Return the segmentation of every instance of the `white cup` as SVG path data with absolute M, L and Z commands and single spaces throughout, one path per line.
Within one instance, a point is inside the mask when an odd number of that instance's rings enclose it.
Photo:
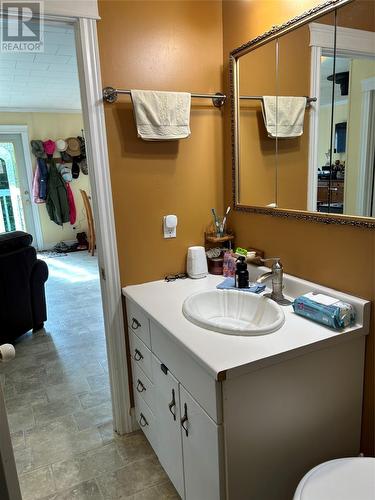
M 187 261 L 187 273 L 190 278 L 197 279 L 206 277 L 208 273 L 207 261 L 206 256 L 205 250 L 203 246 L 193 246 L 188 248 Z

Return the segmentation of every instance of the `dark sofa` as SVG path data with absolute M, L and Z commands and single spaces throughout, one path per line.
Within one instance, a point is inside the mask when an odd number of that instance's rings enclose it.
M 37 259 L 35 248 L 31 246 L 32 238 L 30 234 L 20 231 L 14 231 L 0 234 L 0 343 L 11 342 L 31 329 L 36 331 L 43 327 L 44 322 L 47 318 L 45 294 L 44 285 L 48 278 L 48 268 L 45 262 Z

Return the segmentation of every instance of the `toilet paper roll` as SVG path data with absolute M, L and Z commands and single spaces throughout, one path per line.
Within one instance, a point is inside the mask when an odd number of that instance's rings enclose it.
M 15 358 L 15 349 L 13 345 L 9 344 L 4 344 L 0 346 L 0 361 L 6 362 Z

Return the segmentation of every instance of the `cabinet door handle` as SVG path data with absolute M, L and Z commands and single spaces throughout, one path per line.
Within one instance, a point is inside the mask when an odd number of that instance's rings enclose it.
M 134 359 L 137 361 L 141 360 L 142 358 L 143 360 L 143 356 L 141 352 L 137 349 L 135 349 Z
M 140 393 L 146 391 L 146 388 L 142 382 L 138 379 L 137 382 L 137 387 L 136 387 L 138 392 Z
M 183 428 L 185 432 L 186 436 L 188 436 L 188 420 L 187 409 L 187 405 L 185 402 L 184 407 L 184 414 L 181 420 L 181 425 Z
M 168 405 L 170 413 L 174 416 L 173 417 L 174 421 L 176 421 L 176 413 L 174 409 L 175 409 L 176 405 L 175 396 L 175 392 L 173 388 L 172 391 L 172 400 Z
M 140 416 L 139 423 L 141 427 L 145 427 L 145 426 L 149 425 L 147 420 L 141 412 Z
M 141 323 L 135 318 L 133 316 L 132 320 L 132 324 L 131 327 L 134 331 L 135 330 L 141 327 Z

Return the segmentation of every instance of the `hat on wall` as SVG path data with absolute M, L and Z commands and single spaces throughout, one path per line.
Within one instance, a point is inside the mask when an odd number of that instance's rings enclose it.
M 81 147 L 80 142 L 77 138 L 73 137 L 71 137 L 66 139 L 67 144 L 67 148 L 66 151 L 71 157 L 80 156 L 81 152 Z
M 63 139 L 59 139 L 57 140 L 56 141 L 56 148 L 58 152 L 62 152 L 67 150 L 68 145 L 66 141 Z
M 43 142 L 40 140 L 32 140 L 30 144 L 31 144 L 32 151 L 36 158 L 46 158 L 46 155 L 44 149 Z
M 87 159 L 85 158 L 79 162 L 79 164 L 81 171 L 84 175 L 88 175 L 88 170 Z
M 77 179 L 79 176 L 80 172 L 79 165 L 76 159 L 77 158 L 73 158 L 72 171 L 72 175 L 73 179 Z
M 71 182 L 72 180 L 72 173 L 71 169 L 72 165 L 71 164 L 63 163 L 58 165 L 58 170 L 60 174 L 65 182 Z
M 60 154 L 61 158 L 63 162 L 71 163 L 73 159 L 67 152 L 68 151 L 61 151 Z
M 54 152 L 56 148 L 56 146 L 55 142 L 50 139 L 49 139 L 43 142 L 43 144 L 44 150 L 47 155 L 53 155 Z

